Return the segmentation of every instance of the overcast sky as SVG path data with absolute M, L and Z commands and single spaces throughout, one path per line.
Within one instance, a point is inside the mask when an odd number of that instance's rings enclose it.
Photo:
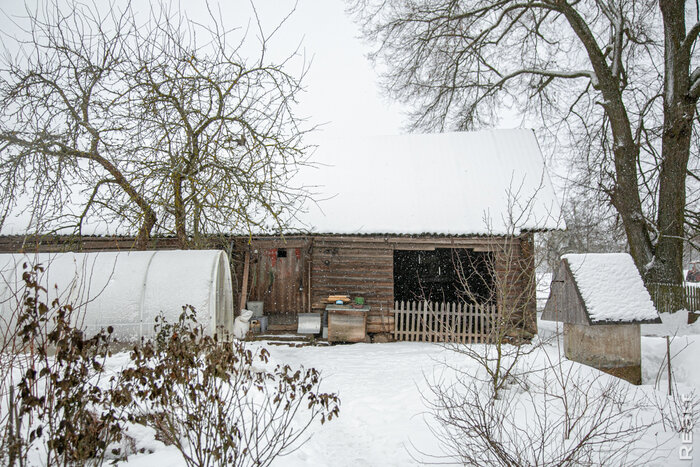
M 400 132 L 403 117 L 398 106 L 381 97 L 376 75 L 365 55 L 369 48 L 358 36 L 358 28 L 344 12 L 343 0 L 300 0 L 294 12 L 281 30 L 273 46 L 282 53 L 286 53 L 298 44 L 311 65 L 306 81 L 307 92 L 301 102 L 300 113 L 311 117 L 315 123 L 326 123 L 325 132 L 336 132 L 346 134 L 392 134 Z M 256 1 L 255 6 L 265 26 L 276 24 L 296 3 L 290 0 Z M 249 11 L 248 2 L 238 0 L 221 7 L 225 17 L 228 11 L 234 18 L 237 12 Z
M 377 77 L 365 55 L 369 48 L 358 37 L 358 28 L 344 12 L 343 0 L 300 0 L 291 16 L 276 35 L 271 47 L 272 56 L 285 57 L 300 45 L 300 59 L 302 54 L 311 66 L 305 81 L 307 91 L 300 99 L 299 114 L 309 117 L 316 124 L 324 123 L 324 133 L 363 134 L 399 134 L 403 120 L 399 107 L 382 98 L 377 83 Z M 252 27 L 250 36 L 255 34 L 251 5 L 248 0 L 233 0 L 209 4 L 219 7 L 227 27 Z M 264 28 L 269 31 L 294 8 L 296 2 L 292 0 L 268 0 L 254 2 Z M 23 15 L 24 3 L 20 0 L 0 0 L 4 14 L 0 20 L 0 29 L 6 33 L 13 28 L 8 16 Z M 207 15 L 204 0 L 181 1 L 181 7 L 191 19 L 206 21 Z M 132 0 L 132 7 L 138 11 L 148 12 L 149 2 L 145 0 Z M 110 5 L 107 0 L 96 0 L 98 4 Z M 36 5 L 36 0 L 29 0 L 28 5 Z
M 304 62 L 311 65 L 304 81 L 306 91 L 300 98 L 297 114 L 308 118 L 311 124 L 322 126 L 315 136 L 396 134 L 401 132 L 402 116 L 398 106 L 381 97 L 376 74 L 365 56 L 369 48 L 358 37 L 358 29 L 344 11 L 343 0 L 300 0 L 294 11 L 270 44 L 270 57 L 285 58 L 299 47 L 299 59 L 292 63 L 291 73 L 296 74 Z M 257 32 L 251 4 L 248 0 L 232 0 L 219 4 L 212 1 L 210 5 L 220 8 L 226 28 L 239 27 L 241 32 L 249 27 L 250 46 L 254 47 Z M 27 16 L 23 0 L 0 0 L 0 30 L 4 36 L 0 41 L 6 47 L 13 42 L 7 36 L 18 36 L 14 22 L 22 23 L 22 16 Z M 295 0 L 269 0 L 256 2 L 255 7 L 267 34 L 295 7 Z M 208 19 L 205 0 L 191 0 L 181 2 L 181 7 L 190 19 L 205 23 Z M 147 18 L 150 3 L 146 0 L 132 0 L 132 7 Z M 10 226 L 15 222 L 21 230 L 29 219 L 8 219 Z M 94 0 L 100 9 L 109 8 L 110 0 Z M 37 0 L 27 0 L 28 8 L 36 8 Z M 60 0 L 61 4 L 70 5 L 71 0 Z M 126 4 L 118 0 L 111 0 L 116 5 Z M 256 46 L 251 52 L 255 57 L 258 51 Z M 314 142 L 314 136 L 308 141 Z
M 304 81 L 306 92 L 301 96 L 298 113 L 309 118 L 313 124 L 323 124 L 323 133 L 330 135 L 379 134 L 399 134 L 405 122 L 405 109 L 385 96 L 379 88 L 377 74 L 365 56 L 371 47 L 359 37 L 359 28 L 345 12 L 344 0 L 257 0 L 254 4 L 266 33 L 270 32 L 284 18 L 292 12 L 288 19 L 276 34 L 270 46 L 271 55 L 279 58 L 286 57 L 299 47 L 299 58 L 294 68 L 299 68 L 303 60 L 311 66 Z M 227 28 L 249 29 L 249 45 L 254 45 L 256 33 L 250 0 L 231 0 L 218 3 L 212 0 L 208 4 L 215 9 L 219 8 Z M 35 7 L 37 0 L 0 0 L 0 32 L 12 34 L 13 26 L 11 18 L 20 21 L 25 11 L 24 4 Z M 180 7 L 190 19 L 205 23 L 209 20 L 205 0 L 180 1 Z M 147 0 L 131 0 L 132 7 L 146 17 L 151 3 Z M 519 127 L 519 119 L 514 116 L 502 116 L 500 126 L 506 128 Z M 127 4 L 122 0 L 84 0 L 109 8 L 110 3 L 117 5 Z M 70 6 L 71 0 L 58 0 Z M 251 54 L 258 52 L 251 48 Z

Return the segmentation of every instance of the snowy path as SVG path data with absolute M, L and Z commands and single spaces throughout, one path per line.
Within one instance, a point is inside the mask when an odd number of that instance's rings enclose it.
M 406 444 L 411 443 L 424 450 L 436 452 L 435 442 L 424 421 L 424 407 L 419 393 L 426 388 L 423 372 L 431 372 L 435 364 L 434 358 L 439 358 L 445 352 L 435 345 L 416 343 L 395 343 L 391 344 L 360 344 L 327 348 L 324 354 L 311 347 L 299 349 L 282 349 L 274 354 L 276 359 L 323 369 L 324 387 L 328 390 L 339 389 L 341 401 L 341 416 L 324 427 L 314 426 L 314 438 L 298 452 L 279 460 L 275 465 L 284 466 L 307 465 L 312 461 L 321 465 L 350 466 L 365 465 L 406 465 L 416 463 L 410 457 Z

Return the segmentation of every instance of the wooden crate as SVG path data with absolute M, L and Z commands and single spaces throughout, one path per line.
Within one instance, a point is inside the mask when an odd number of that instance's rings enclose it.
M 369 307 L 355 309 L 350 306 L 337 305 L 325 307 L 328 314 L 328 342 L 364 342 L 366 338 L 367 318 Z

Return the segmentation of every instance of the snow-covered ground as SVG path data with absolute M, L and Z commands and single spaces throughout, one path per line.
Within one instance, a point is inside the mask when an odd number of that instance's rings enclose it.
M 283 466 L 329 465 L 340 466 L 381 465 L 404 465 L 415 464 L 406 448 L 413 443 L 417 447 L 434 452 L 436 444 L 424 421 L 421 393 L 427 388 L 422 374 L 432 371 L 436 360 L 450 355 L 438 345 L 419 343 L 360 344 L 325 347 L 306 347 L 298 348 L 282 346 L 269 347 L 272 362 L 316 368 L 322 371 L 324 390 L 339 393 L 341 404 L 340 417 L 322 425 L 315 423 L 310 430 L 311 439 L 297 451 L 278 460 L 274 465 Z M 162 465 L 184 465 L 173 449 L 164 447 L 152 454 L 134 456 L 125 464 L 131 466 L 155 467 Z M 160 464 L 163 454 L 167 455 L 167 464 Z
M 332 465 L 337 466 L 394 466 L 417 465 L 420 460 L 435 461 L 423 455 L 438 455 L 442 453 L 439 443 L 430 430 L 431 417 L 421 396 L 428 393 L 427 378 L 444 369 L 443 362 L 461 366 L 467 371 L 477 371 L 475 365 L 462 356 L 435 344 L 407 342 L 396 343 L 339 345 L 328 347 L 269 347 L 272 362 L 316 368 L 322 372 L 324 391 L 338 392 L 341 399 L 341 417 L 323 425 L 315 423 L 309 431 L 310 439 L 298 450 L 275 461 L 274 466 Z M 636 397 L 647 400 L 663 400 L 667 387 L 665 364 L 666 342 L 665 335 L 673 336 L 671 344 L 674 377 L 678 394 L 700 394 L 700 373 L 694 360 L 700 353 L 700 323 L 689 327 L 685 323 L 688 316 L 681 312 L 671 316 L 665 315 L 663 325 L 644 326 L 642 340 L 643 370 L 643 386 L 634 389 Z M 641 442 L 647 446 L 662 445 L 651 465 L 666 467 L 700 465 L 700 430 L 694 429 L 694 462 L 679 459 L 680 435 L 656 423 Z M 156 452 L 133 456 L 122 465 L 149 467 L 185 465 L 175 449 L 154 440 L 152 432 L 143 429 L 141 445 Z M 527 357 L 532 365 L 544 365 L 544 351 L 554 358 L 558 355 L 555 336 L 560 329 L 556 323 L 539 321 L 540 338 L 551 341 L 541 352 Z M 548 295 L 551 276 L 538 278 L 538 310 L 543 307 Z M 599 370 L 573 363 L 583 376 L 600 376 Z M 659 417 L 652 409 L 646 416 Z
M 323 376 L 322 391 L 339 393 L 341 403 L 340 416 L 322 425 L 316 421 L 310 428 L 308 441 L 297 450 L 275 461 L 274 466 L 292 467 L 309 465 L 358 466 L 395 466 L 416 465 L 424 461 L 433 461 L 444 452 L 430 429 L 436 426 L 423 398 L 430 395 L 428 381 L 438 374 L 447 383 L 454 381 L 455 375 L 446 365 L 462 368 L 461 379 L 468 379 L 478 371 L 478 366 L 464 356 L 436 344 L 409 342 L 296 347 L 267 346 L 265 342 L 250 342 L 251 347 L 266 346 L 270 352 L 270 365 L 286 363 L 293 367 L 315 367 Z M 665 356 L 667 335 L 672 336 L 671 345 L 672 359 L 677 395 L 700 394 L 700 372 L 696 371 L 696 357 L 700 352 L 700 323 L 691 326 L 687 325 L 687 313 L 681 312 L 673 315 L 662 315 L 663 324 L 643 326 L 642 349 L 643 386 L 629 386 L 630 396 L 627 402 L 646 404 L 639 414 L 644 420 L 659 420 L 659 410 L 645 403 L 655 400 L 664 400 L 667 387 Z M 681 435 L 658 421 L 645 434 L 639 445 L 658 448 L 652 461 L 646 461 L 644 465 L 669 467 L 700 465 L 700 430 L 693 429 L 693 455 L 695 463 L 680 459 Z M 185 462 L 178 451 L 156 439 L 153 429 L 135 425 L 128 432 L 136 441 L 136 450 L 144 449 L 144 453 L 132 455 L 119 465 L 134 467 L 184 466 Z M 549 342 L 538 351 L 523 357 L 523 364 L 534 367 L 542 367 L 559 358 L 556 323 L 539 321 L 540 339 Z M 609 381 L 615 379 L 589 367 L 568 361 L 564 364 L 578 372 L 583 379 Z M 120 353 L 110 358 L 108 368 L 114 372 L 129 363 L 128 354 Z M 526 428 L 534 414 L 526 412 L 517 422 Z M 549 293 L 544 286 L 538 289 L 538 302 Z M 522 391 L 515 391 L 515 398 L 521 397 Z
M 398 466 L 418 464 L 422 453 L 440 455 L 440 446 L 429 430 L 430 417 L 420 395 L 427 394 L 426 378 L 445 367 L 440 362 L 462 365 L 468 370 L 471 365 L 464 357 L 435 344 L 400 342 L 401 343 L 340 345 L 328 347 L 270 347 L 272 362 L 315 367 L 323 372 L 323 390 L 338 392 L 341 399 L 341 416 L 324 425 L 314 424 L 308 434 L 312 437 L 301 448 L 287 456 L 278 459 L 273 465 L 282 466 L 330 465 L 339 466 Z M 666 387 L 665 371 L 659 371 L 665 352 L 665 337 L 643 337 L 643 383 L 635 394 L 641 398 L 663 398 Z M 694 358 L 700 351 L 700 336 L 691 334 L 673 340 L 674 370 L 679 393 L 686 394 L 700 390 L 700 376 L 695 370 Z M 660 422 L 645 436 L 644 445 L 663 444 L 652 464 L 665 467 L 695 465 L 679 459 L 680 435 L 664 429 Z M 124 465 L 151 467 L 185 465 L 176 450 L 153 440 L 153 434 L 145 430 L 143 444 L 156 452 L 132 456 Z M 696 461 L 700 466 L 700 431 L 694 429 Z M 584 375 L 596 376 L 599 371 L 574 363 Z M 556 346 L 552 343 L 543 348 L 552 355 L 556 355 Z M 541 353 L 530 357 L 536 364 L 545 362 Z M 551 324 L 543 323 L 543 331 L 551 333 L 555 329 Z M 658 377 L 657 389 L 653 386 Z
M 322 391 L 339 393 L 341 401 L 340 416 L 322 425 L 316 421 L 307 433 L 311 437 L 301 448 L 275 461 L 274 466 L 390 466 L 419 465 L 421 460 L 436 461 L 428 455 L 442 455 L 441 446 L 430 430 L 432 419 L 422 398 L 429 394 L 427 381 L 436 374 L 445 376 L 447 383 L 454 375 L 444 364 L 461 367 L 467 377 L 477 371 L 477 366 L 465 357 L 436 344 L 409 342 L 296 347 L 268 346 L 271 356 L 270 364 L 286 363 L 292 366 L 315 367 L 323 373 Z M 679 315 L 672 321 L 644 331 L 658 336 L 642 337 L 643 367 L 643 385 L 639 387 L 628 385 L 631 392 L 630 403 L 664 399 L 667 386 L 665 364 L 666 338 L 661 336 L 670 331 L 677 336 L 672 339 L 673 366 L 678 394 L 700 394 L 700 377 L 695 360 L 700 351 L 700 325 L 674 327 L 683 317 Z M 149 467 L 184 466 L 185 462 L 178 451 L 156 439 L 152 429 L 137 425 L 130 428 L 129 433 L 136 441 L 136 450 L 145 449 L 144 453 L 132 455 L 119 465 Z M 647 447 L 660 445 L 653 462 L 643 464 L 667 467 L 700 465 L 700 430 L 693 429 L 696 464 L 680 460 L 681 435 L 657 422 L 639 443 Z M 528 365 L 543 366 L 547 364 L 547 353 L 552 360 L 558 358 L 557 345 L 555 340 L 522 361 Z M 577 363 L 565 362 L 586 379 L 600 377 L 603 381 L 614 378 Z M 126 352 L 112 356 L 108 363 L 109 370 L 117 370 L 130 362 Z M 556 330 L 555 323 L 541 322 L 541 334 L 551 336 Z M 647 407 L 640 414 L 647 419 L 658 418 L 657 409 Z M 527 426 L 530 418 L 527 414 L 519 420 Z M 264 342 L 251 342 L 252 347 L 263 346 Z

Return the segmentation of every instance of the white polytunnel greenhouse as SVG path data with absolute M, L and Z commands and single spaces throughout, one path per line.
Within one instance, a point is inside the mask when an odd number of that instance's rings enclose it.
M 20 302 L 24 287 L 22 277 L 25 265 L 41 264 L 46 270 L 39 274 L 38 283 L 48 291 L 47 304 L 58 297 L 61 304 L 72 304 L 77 310 L 76 319 L 89 336 L 108 326 L 114 327 L 114 337 L 121 341 L 131 341 L 154 336 L 155 317 L 162 315 L 169 322 L 177 321 L 185 304 L 195 307 L 197 320 L 209 334 L 231 334 L 233 327 L 233 299 L 229 261 L 225 252 L 218 250 L 164 250 L 157 251 L 15 254 L 0 254 L 0 314 L 5 328 Z

